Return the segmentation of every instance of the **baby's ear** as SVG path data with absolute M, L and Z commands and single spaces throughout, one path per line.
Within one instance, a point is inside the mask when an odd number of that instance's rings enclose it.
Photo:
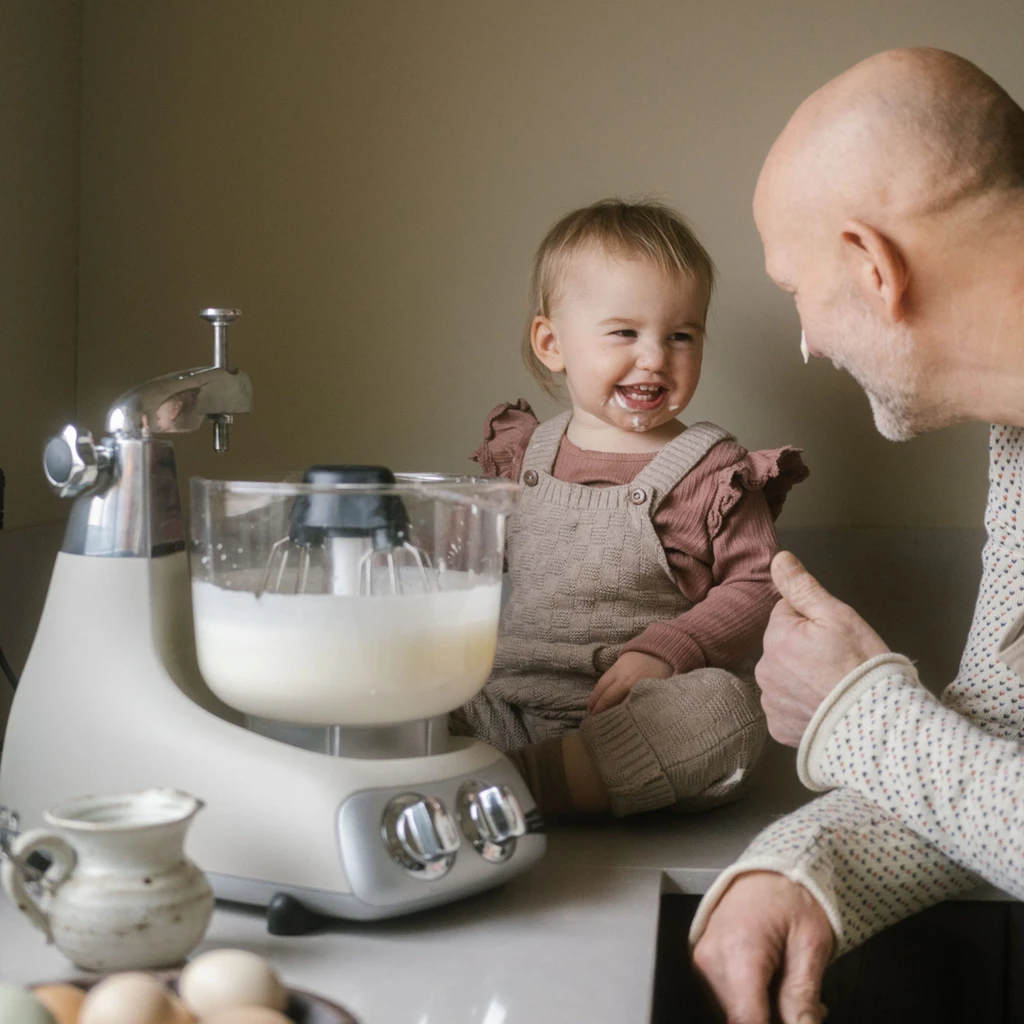
M 565 363 L 560 351 L 557 335 L 554 326 L 548 317 L 537 315 L 531 325 L 531 346 L 535 355 L 546 368 L 553 373 L 563 372 L 565 368 Z

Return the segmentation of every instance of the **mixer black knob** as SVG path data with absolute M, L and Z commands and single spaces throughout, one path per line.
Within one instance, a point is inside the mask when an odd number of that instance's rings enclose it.
M 409 793 L 393 798 L 386 807 L 381 824 L 382 838 L 393 860 L 415 877 L 427 881 L 440 878 L 450 870 L 460 843 L 459 833 L 453 820 L 439 800 Z
M 520 803 L 510 788 L 502 785 L 490 785 L 474 781 L 463 784 L 458 793 L 458 814 L 462 831 L 482 857 L 490 863 L 501 863 L 509 859 L 515 851 L 517 839 L 527 833 L 527 824 Z

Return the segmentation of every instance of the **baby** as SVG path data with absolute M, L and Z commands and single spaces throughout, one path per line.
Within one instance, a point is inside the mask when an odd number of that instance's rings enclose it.
M 488 417 L 484 442 L 472 456 L 487 474 L 521 482 L 524 493 L 508 528 L 509 601 L 503 613 L 494 671 L 482 693 L 452 716 L 453 732 L 478 736 L 511 754 L 543 811 L 553 814 L 608 811 L 621 816 L 664 807 L 698 810 L 734 798 L 764 747 L 766 728 L 750 666 L 777 597 L 768 570 L 777 545 L 773 524 L 789 489 L 808 475 L 797 448 L 747 452 L 722 428 L 703 421 L 687 427 L 676 418 L 690 403 L 700 378 L 706 318 L 714 282 L 713 261 L 680 217 L 664 206 L 607 200 L 571 213 L 552 227 L 535 257 L 533 305 L 523 353 L 536 378 L 551 392 L 562 375 L 572 409 L 540 425 L 525 401 L 498 406 Z

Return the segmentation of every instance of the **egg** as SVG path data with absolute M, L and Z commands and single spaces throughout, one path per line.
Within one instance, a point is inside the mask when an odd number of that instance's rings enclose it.
M 77 1024 L 82 1004 L 87 993 L 73 984 L 49 984 L 36 987 L 32 992 L 35 998 L 49 1010 L 57 1024 Z
M 178 997 L 172 995 L 171 1000 L 174 1011 L 174 1015 L 173 1019 L 176 1024 L 194 1024 L 196 1018 Z
M 178 984 L 178 991 L 186 1006 L 194 1013 L 204 1019 L 215 1011 L 228 1007 L 262 1007 L 280 1011 L 287 1005 L 287 993 L 274 970 L 262 957 L 245 950 L 221 949 L 202 954 L 183 969 Z
M 183 1024 L 180 1008 L 164 985 L 154 976 L 138 972 L 130 972 L 110 976 L 94 987 L 87 995 L 80 1012 L 78 1024 Z
M 294 1024 L 289 1018 L 279 1011 L 263 1007 L 243 1006 L 234 1006 L 220 1009 L 208 1016 L 203 1017 L 202 1024 Z
M 6 984 L 0 984 L 0 1024 L 57 1024 L 49 1010 L 29 992 L 17 986 Z

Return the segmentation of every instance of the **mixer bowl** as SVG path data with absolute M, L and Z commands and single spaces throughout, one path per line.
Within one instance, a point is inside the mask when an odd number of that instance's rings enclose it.
M 191 493 L 191 559 L 193 614 L 199 667 L 210 689 L 227 704 L 251 716 L 312 726 L 383 726 L 443 715 L 475 696 L 492 669 L 500 613 L 505 521 L 519 495 L 517 484 L 470 477 L 400 474 L 393 484 L 350 484 L 235 482 L 193 478 Z M 384 509 L 390 530 L 350 527 L 365 520 L 365 509 Z M 308 528 L 303 517 L 310 508 L 342 510 L 343 515 Z

